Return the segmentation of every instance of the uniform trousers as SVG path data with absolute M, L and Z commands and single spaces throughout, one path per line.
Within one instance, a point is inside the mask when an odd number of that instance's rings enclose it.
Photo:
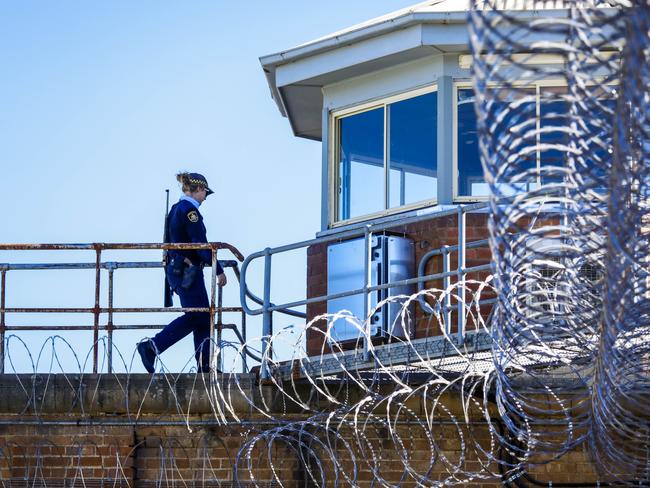
M 187 312 L 167 325 L 164 329 L 154 336 L 153 340 L 158 352 L 161 353 L 193 331 L 195 354 L 199 371 L 208 371 L 210 362 L 210 316 L 208 312 Z M 186 290 L 180 287 L 176 290 L 183 308 L 209 308 L 209 301 L 202 272 L 200 272 L 190 287 Z

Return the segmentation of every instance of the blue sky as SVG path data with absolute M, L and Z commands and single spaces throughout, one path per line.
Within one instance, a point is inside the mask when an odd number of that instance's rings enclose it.
M 404 0 L 253 1 L 249 2 L 199 1 L 66 1 L 0 2 L 0 163 L 2 170 L 0 242 L 155 242 L 161 239 L 165 188 L 171 189 L 172 203 L 180 194 L 173 175 L 181 168 L 205 174 L 216 193 L 202 207 L 210 240 L 231 242 L 246 254 L 265 248 L 311 238 L 318 229 L 320 216 L 320 144 L 294 137 L 272 100 L 258 58 L 409 5 Z M 7 282 L 7 306 L 93 306 L 92 274 L 83 272 L 24 272 L 9 272 Z M 161 306 L 161 274 L 157 271 L 116 273 L 116 306 Z M 304 292 L 304 252 L 274 261 L 274 301 L 300 298 Z M 92 261 L 90 253 L 58 253 L 0 252 L 0 262 Z M 7 324 L 90 324 L 91 316 L 17 316 L 7 316 Z M 62 334 L 81 359 L 90 346 L 86 334 Z M 115 342 L 130 362 L 133 341 L 145 333 L 123 333 Z M 107 259 L 156 260 L 160 253 L 112 254 Z M 35 355 L 47 334 L 21 334 Z M 231 274 L 226 303 L 237 303 L 237 287 Z M 189 337 L 174 355 L 184 360 L 191 355 Z M 153 321 L 151 317 L 123 317 L 122 323 Z M 156 322 L 166 322 L 172 317 L 165 315 Z

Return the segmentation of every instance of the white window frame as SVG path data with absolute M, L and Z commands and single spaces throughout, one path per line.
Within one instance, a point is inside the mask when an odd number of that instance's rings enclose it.
M 437 83 L 426 86 L 344 108 L 330 111 L 329 116 L 329 147 L 328 151 L 329 169 L 328 187 L 329 203 L 329 229 L 362 221 L 370 220 L 411 210 L 431 206 L 437 204 L 437 197 L 387 209 L 389 201 L 389 190 L 387 182 L 389 181 L 389 157 L 387 144 L 390 134 L 387 106 L 393 103 L 438 91 Z M 343 220 L 338 220 L 339 208 L 339 197 L 338 193 L 339 185 L 339 146 L 340 138 L 338 121 L 343 118 L 378 108 L 384 108 L 384 179 L 384 210 Z M 436 187 L 432 186 L 433 190 L 437 191 Z

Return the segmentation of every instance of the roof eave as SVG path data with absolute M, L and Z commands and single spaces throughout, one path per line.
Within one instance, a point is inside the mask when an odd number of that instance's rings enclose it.
M 314 137 L 306 135 L 295 127 L 295 120 L 290 113 L 289 104 L 283 93 L 282 86 L 278 86 L 276 74 L 278 68 L 324 53 L 345 47 L 416 25 L 434 25 L 467 24 L 469 11 L 437 12 L 410 12 L 369 25 L 363 25 L 358 28 L 316 40 L 285 51 L 260 57 L 260 62 L 265 74 L 272 96 L 282 116 L 288 118 L 294 135 L 314 139 Z M 521 19 L 531 18 L 565 16 L 568 9 L 542 9 L 540 10 L 511 10 L 512 15 Z M 602 10 L 614 10 L 609 7 Z
M 287 117 L 286 103 L 283 99 L 281 94 L 276 84 L 276 65 L 266 67 L 263 64 L 263 68 L 265 75 L 271 94 L 272 99 L 275 101 L 277 106 L 283 117 Z
M 467 23 L 469 11 L 458 11 L 454 12 L 408 12 L 402 15 L 337 35 L 320 39 L 280 52 L 259 57 L 262 67 L 275 66 L 299 60 L 329 50 L 345 45 L 357 42 L 416 24 L 458 24 Z M 542 9 L 538 10 L 513 10 L 513 15 L 522 18 L 558 15 L 562 13 L 566 13 L 567 9 Z
M 401 16 L 339 35 L 312 42 L 281 52 L 260 57 L 260 63 L 265 69 L 270 66 L 276 66 L 295 61 L 346 45 L 358 42 L 409 26 L 424 23 L 455 24 L 467 22 L 467 12 L 448 12 L 442 13 L 410 12 Z
M 281 65 L 301 60 L 320 53 L 335 49 L 342 46 L 358 42 L 393 31 L 422 23 L 456 24 L 467 22 L 467 12 L 425 13 L 409 12 L 401 16 L 339 35 L 312 42 L 281 52 L 260 57 L 259 61 L 264 71 L 272 96 L 282 116 L 289 118 L 294 135 L 301 136 L 296 131 L 292 120 L 288 115 L 287 104 L 276 82 L 276 68 Z

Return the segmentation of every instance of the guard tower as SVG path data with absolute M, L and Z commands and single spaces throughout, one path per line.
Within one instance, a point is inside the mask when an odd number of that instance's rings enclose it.
M 367 227 L 390 240 L 402 238 L 402 251 L 378 251 L 382 244 L 374 238 L 370 254 L 394 254 L 369 266 L 384 266 L 384 276 L 370 276 L 370 284 L 428 275 L 438 276 L 425 285 L 444 289 L 456 280 L 479 279 L 489 274 L 490 253 L 485 240 L 487 236 L 485 205 L 487 190 L 480 162 L 470 72 L 466 2 L 449 0 L 425 2 L 345 29 L 288 50 L 260 58 L 273 97 L 282 115 L 288 118 L 294 135 L 322 142 L 321 223 L 317 238 L 340 236 L 341 243 L 314 244 L 308 251 L 308 298 L 363 287 L 363 246 L 344 243 L 361 237 Z M 413 339 L 442 334 L 438 326 L 432 326 L 423 306 L 417 306 L 410 332 Z M 454 305 L 448 302 L 444 327 L 450 332 L 462 333 Z M 362 296 L 328 302 L 339 308 L 362 311 Z M 307 319 L 328 311 L 326 302 L 308 304 Z M 323 336 L 308 335 L 308 353 L 320 351 Z M 415 284 L 374 296 L 369 307 L 390 293 L 413 293 Z M 395 312 L 383 311 L 388 318 L 372 317 L 372 321 L 388 323 Z M 354 333 L 341 329 L 339 338 L 351 338 Z M 396 270 L 395 263 L 413 262 Z M 380 326 L 372 333 L 381 336 Z

